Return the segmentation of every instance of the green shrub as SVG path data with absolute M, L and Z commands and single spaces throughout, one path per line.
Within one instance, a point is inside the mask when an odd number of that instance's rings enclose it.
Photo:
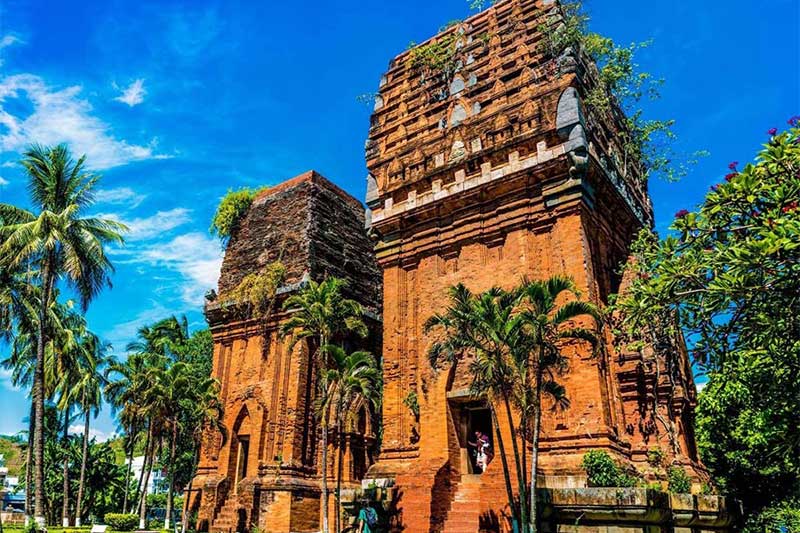
M 800 532 L 800 501 L 796 500 L 788 500 L 770 506 L 748 519 L 743 530 L 746 533 L 778 533 L 783 532 L 792 533 L 796 533 Z
M 104 517 L 105 524 L 115 531 L 132 531 L 137 528 L 139 521 L 139 517 L 135 514 L 111 513 L 107 513 Z
M 672 493 L 691 493 L 691 481 L 683 468 L 673 466 L 669 468 L 667 473 L 668 477 L 668 490 Z
M 147 529 L 154 531 L 160 531 L 163 529 L 164 521 L 163 519 L 152 518 L 147 521 Z
M 647 461 L 650 466 L 655 468 L 663 466 L 665 457 L 664 451 L 657 447 L 649 449 L 647 453 Z
M 607 452 L 600 450 L 591 450 L 584 455 L 581 464 L 582 468 L 586 471 L 588 478 L 589 485 L 593 487 L 631 487 L 636 485 L 637 478 L 626 473 L 610 456 Z
M 230 189 L 221 201 L 213 218 L 210 230 L 211 234 L 217 236 L 224 241 L 228 240 L 236 231 L 242 218 L 247 212 L 256 196 L 266 188 L 257 189 L 245 188 L 247 187 L 236 190 Z

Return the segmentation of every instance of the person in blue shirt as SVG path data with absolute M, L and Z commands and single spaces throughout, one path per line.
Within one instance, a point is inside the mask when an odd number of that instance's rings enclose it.
M 368 500 L 365 499 L 361 501 L 362 506 L 357 519 L 358 524 L 357 533 L 374 533 L 378 520 L 377 512 L 370 504 Z

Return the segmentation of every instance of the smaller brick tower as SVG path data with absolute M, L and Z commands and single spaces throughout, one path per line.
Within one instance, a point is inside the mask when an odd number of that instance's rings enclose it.
M 227 247 L 219 283 L 219 297 L 207 303 L 206 312 L 214 340 L 213 376 L 220 381 L 227 437 L 224 443 L 218 433 L 210 433 L 202 447 L 199 468 L 190 497 L 191 508 L 198 511 L 198 530 L 225 533 L 259 527 L 261 531 L 279 533 L 320 531 L 320 435 L 313 412 L 315 384 L 308 346 L 300 342 L 293 351 L 286 348 L 290 340 L 279 336 L 280 327 L 290 314 L 282 310 L 282 302 L 308 278 L 320 280 L 329 275 L 349 280 L 348 295 L 361 303 L 367 311 L 367 321 L 374 333 L 367 347 L 379 356 L 379 328 L 375 326 L 381 303 L 380 278 L 364 228 L 364 209 L 360 203 L 313 170 L 259 194 Z M 244 319 L 227 295 L 249 274 L 259 272 L 267 265 L 279 259 L 287 271 L 286 282 L 277 292 L 272 313 L 263 320 Z M 372 462 L 375 437 L 369 418 L 363 412 L 345 437 L 344 488 L 356 486 Z M 331 460 L 328 473 L 330 487 L 337 467 Z M 336 458 L 333 443 L 328 457 Z M 339 442 L 332 434 L 329 443 Z

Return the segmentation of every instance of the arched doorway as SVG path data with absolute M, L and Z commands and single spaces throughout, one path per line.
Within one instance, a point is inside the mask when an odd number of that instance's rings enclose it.
M 241 409 L 233 427 L 230 445 L 230 450 L 228 472 L 227 478 L 232 482 L 231 487 L 234 493 L 238 493 L 238 485 L 248 474 L 249 470 L 250 456 L 250 446 L 251 426 L 249 413 L 246 406 Z
M 458 456 L 451 454 L 451 463 L 461 475 L 478 475 L 484 472 L 480 464 L 481 460 L 484 467 L 494 458 L 494 445 L 495 437 L 491 414 L 485 399 L 474 395 L 471 390 L 472 377 L 469 371 L 469 359 L 456 362 L 451 368 L 448 377 L 446 392 L 448 409 L 451 421 L 449 437 L 451 450 L 458 450 Z M 483 456 L 479 462 L 479 448 L 483 450 Z M 479 437 L 486 440 L 486 446 L 482 446 Z

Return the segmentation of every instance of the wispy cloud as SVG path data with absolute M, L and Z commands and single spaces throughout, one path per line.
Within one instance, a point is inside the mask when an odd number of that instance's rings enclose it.
M 0 177 L 0 186 L 6 186 L 10 184 L 10 182 L 1 176 Z
M 0 387 L 13 391 L 21 390 L 19 388 L 14 386 L 11 379 L 12 371 L 4 368 L 0 368 Z
M 149 263 L 154 266 L 163 268 L 177 272 L 182 277 L 182 283 L 179 288 L 181 299 L 188 305 L 196 306 L 202 304 L 203 297 L 207 290 L 216 287 L 220 272 L 223 254 L 219 242 L 200 232 L 196 232 L 177 236 L 168 242 L 147 248 L 140 251 L 140 260 Z
M 116 214 L 101 214 L 97 216 L 107 218 L 125 224 L 129 230 L 125 237 L 128 242 L 149 240 L 158 237 L 191 221 L 191 210 L 184 208 L 176 208 L 164 211 L 159 211 L 152 216 L 130 219 L 126 219 Z
M 49 87 L 41 77 L 31 74 L 20 74 L 0 79 L 0 125 L 7 131 L 0 136 L 0 152 L 19 151 L 32 142 L 47 144 L 68 143 L 77 155 L 87 155 L 87 165 L 95 169 L 107 169 L 132 162 L 162 157 L 155 153 L 156 143 L 155 138 L 147 145 L 139 145 L 117 138 L 112 134 L 110 126 L 93 114 L 93 109 L 89 101 L 81 97 L 82 87 L 78 85 L 60 89 Z M 25 117 L 12 115 L 4 106 L 7 101 L 24 97 L 28 99 L 33 108 L 32 113 Z
M 148 93 L 144 87 L 144 79 L 137 79 L 121 92 L 123 93 L 113 100 L 129 105 L 128 106 L 133 107 L 143 102 L 144 100 L 144 96 Z
M 4 49 L 16 44 L 24 43 L 20 38 L 13 34 L 8 34 L 3 36 L 0 40 L 0 53 L 1 55 Z M 4 61 L 2 56 L 0 55 L 0 66 L 2 66 Z
M 91 440 L 93 438 L 99 443 L 105 442 L 115 437 L 115 435 L 101 430 L 94 427 L 90 426 L 89 431 L 89 436 Z M 68 430 L 69 434 L 73 435 L 77 435 L 82 437 L 84 432 L 84 426 L 82 425 L 75 424 L 69 426 Z
M 109 189 L 101 189 L 96 192 L 95 197 L 98 204 L 123 205 L 130 209 L 134 209 L 140 205 L 148 195 L 140 194 L 129 187 L 121 187 Z
M 133 341 L 138 330 L 143 326 L 152 323 L 176 312 L 174 309 L 170 309 L 155 300 L 148 302 L 147 308 L 136 315 L 133 319 L 123 322 L 118 322 L 108 331 L 103 333 L 104 340 L 110 343 L 115 354 L 121 354 L 125 353 L 126 347 L 129 342 Z

